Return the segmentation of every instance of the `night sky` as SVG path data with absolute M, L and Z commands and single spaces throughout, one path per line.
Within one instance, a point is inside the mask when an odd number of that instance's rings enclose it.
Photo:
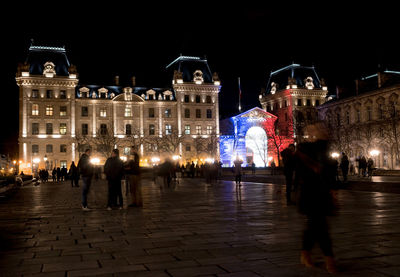
M 378 67 L 400 70 L 400 60 L 398 40 L 400 25 L 396 8 L 375 3 L 369 6 L 348 7 L 336 1 L 332 5 L 316 6 L 310 3 L 273 5 L 263 8 L 238 6 L 218 7 L 206 2 L 185 2 L 178 9 L 153 3 L 147 7 L 125 6 L 114 1 L 103 6 L 97 3 L 91 7 L 83 7 L 78 3 L 69 2 L 71 6 L 53 8 L 24 5 L 9 8 L 8 13 L 11 17 L 1 17 L 1 70 L 2 98 L 0 110 L 3 127 L 0 142 L 0 153 L 15 155 L 17 150 L 18 124 L 18 88 L 15 83 L 15 74 L 18 62 L 25 61 L 31 37 L 37 44 L 65 45 L 70 63 L 76 64 L 81 84 L 113 84 L 113 76 L 119 75 L 122 84 L 128 84 L 130 76 L 135 75 L 137 86 L 160 87 L 170 87 L 172 76 L 166 76 L 165 67 L 180 54 L 206 56 L 212 71 L 218 72 L 222 83 L 220 98 L 220 113 L 223 118 L 237 113 L 237 103 L 238 95 L 237 78 L 241 76 L 242 90 L 242 105 L 245 110 L 258 105 L 258 95 L 268 79 L 269 73 L 292 62 L 315 66 L 320 78 L 325 78 L 331 93 L 335 93 L 336 85 L 351 91 L 355 79 L 367 74 L 376 73 Z M 191 7 L 188 3 L 195 3 L 198 7 Z

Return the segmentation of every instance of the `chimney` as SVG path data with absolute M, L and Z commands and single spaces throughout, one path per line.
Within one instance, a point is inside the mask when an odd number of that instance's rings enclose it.
M 136 77 L 134 76 L 131 77 L 132 87 L 135 87 L 136 85 Z
M 119 77 L 117 74 L 114 79 L 114 82 L 116 86 L 119 86 Z
M 378 83 L 378 87 L 379 89 L 382 85 L 382 80 L 383 82 L 382 77 L 383 77 L 381 72 L 378 72 L 377 75 Z
M 340 90 L 338 86 L 336 86 L 336 99 L 339 99 L 340 94 Z

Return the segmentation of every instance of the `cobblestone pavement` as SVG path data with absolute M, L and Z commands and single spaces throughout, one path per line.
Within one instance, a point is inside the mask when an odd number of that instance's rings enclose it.
M 80 206 L 80 188 L 73 188 L 67 183 L 47 183 L 36 187 L 30 186 L 22 188 L 9 198 L 0 200 L 0 276 L 184 276 L 328 276 L 323 268 L 322 255 L 317 247 L 313 253 L 317 268 L 307 269 L 299 264 L 300 241 L 304 218 L 298 214 L 294 206 L 286 206 L 283 186 L 274 184 L 246 183 L 238 190 L 232 181 L 223 181 L 212 186 L 205 184 L 201 179 L 186 179 L 172 188 L 166 189 L 147 181 L 143 181 L 144 208 L 128 208 L 110 211 L 105 210 L 106 196 L 106 182 L 93 182 L 89 203 L 92 211 L 84 212 Z M 400 198 L 399 194 L 340 190 L 339 197 L 342 207 L 338 216 L 330 218 L 333 242 L 340 272 L 337 276 L 400 276 Z

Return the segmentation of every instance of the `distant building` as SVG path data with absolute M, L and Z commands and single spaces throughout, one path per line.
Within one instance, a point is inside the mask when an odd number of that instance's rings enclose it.
M 362 156 L 368 157 L 372 157 L 375 162 L 375 167 L 390 169 L 395 169 L 400 167 L 399 149 L 400 145 L 400 108 L 399 104 L 400 86 L 400 72 L 386 70 L 357 80 L 355 90 L 348 94 L 338 94 L 338 97 L 331 100 L 318 107 L 320 119 L 324 120 L 331 131 L 331 137 L 333 144 L 332 151 L 340 153 L 345 152 L 356 167 L 357 163 L 357 159 Z
M 305 134 L 303 134 L 303 127 L 307 124 L 314 121 L 318 118 L 317 107 L 325 102 L 328 91 L 324 80 L 320 79 L 314 67 L 309 67 L 296 64 L 292 64 L 272 72 L 271 73 L 266 88 L 259 96 L 259 100 L 263 109 L 267 112 L 277 116 L 277 129 L 281 135 L 293 138 L 295 141 L 299 142 Z
M 37 46 L 31 45 L 26 63 L 19 65 L 16 80 L 19 87 L 20 101 L 19 148 L 22 170 L 43 168 L 68 167 L 72 161 L 76 161 L 87 146 L 94 150 L 95 162 L 101 164 L 113 147 L 119 148 L 122 156 L 127 156 L 131 146 L 135 146 L 141 156 L 143 166 L 173 156 L 181 162 L 196 160 L 201 156 L 205 158 L 211 155 L 216 158 L 219 156 L 219 148 L 214 137 L 219 137 L 219 99 L 220 83 L 217 73 L 212 74 L 206 59 L 196 57 L 180 56 L 167 66 L 167 71 L 171 74 L 172 88 L 146 88 L 136 86 L 134 77 L 127 86 L 122 86 L 118 76 L 115 77 L 115 84 L 107 86 L 79 84 L 77 69 L 68 60 L 65 48 L 61 47 Z M 197 153 L 194 149 L 194 139 L 201 137 L 210 149 L 214 149 L 213 153 Z M 210 145 L 214 141 L 215 146 Z

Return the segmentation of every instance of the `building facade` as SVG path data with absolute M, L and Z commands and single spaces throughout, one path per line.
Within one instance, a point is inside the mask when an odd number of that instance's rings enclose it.
M 345 152 L 349 157 L 351 162 L 356 166 L 357 164 L 356 160 L 363 156 L 367 158 L 371 157 L 375 163 L 375 167 L 390 169 L 397 169 L 400 167 L 399 150 L 399 142 L 400 136 L 399 132 L 400 124 L 399 104 L 400 86 L 400 72 L 386 70 L 361 79 L 356 81 L 356 86 L 354 91 L 347 95 L 339 95 L 339 98 L 333 99 L 318 107 L 320 119 L 325 121 L 331 131 L 332 147 L 332 152 Z
M 328 91 L 324 80 L 320 79 L 314 67 L 308 67 L 297 64 L 292 64 L 270 73 L 270 76 L 265 91 L 259 95 L 259 100 L 263 109 L 277 117 L 275 128 L 280 134 L 292 138 L 296 141 L 300 141 L 304 135 L 302 130 L 305 125 L 312 122 L 318 118 L 318 112 L 317 107 L 325 102 Z
M 219 122 L 218 97 L 221 85 L 216 73 L 212 74 L 206 59 L 195 57 L 181 56 L 168 65 L 166 71 L 170 73 L 172 86 L 168 88 L 146 88 L 136 86 L 134 77 L 129 85 L 121 86 L 117 75 L 114 85 L 108 86 L 88 85 L 80 84 L 75 66 L 70 64 L 64 48 L 32 45 L 29 49 L 28 58 L 24 64 L 19 65 L 16 80 L 19 87 L 20 122 L 19 146 L 20 158 L 23 162 L 21 167 L 24 171 L 35 170 L 39 168 L 69 167 L 72 161 L 77 162 L 81 153 L 88 147 L 92 149 L 95 163 L 102 164 L 113 148 L 119 148 L 122 155 L 128 155 L 131 146 L 135 146 L 142 159 L 142 166 L 173 156 L 183 162 L 195 160 L 212 154 L 213 159 L 219 156 L 219 147 L 216 142 L 219 135 Z M 209 149 L 214 148 L 212 153 L 194 151 L 194 140 L 201 137 Z M 215 146 L 209 145 L 214 142 Z

